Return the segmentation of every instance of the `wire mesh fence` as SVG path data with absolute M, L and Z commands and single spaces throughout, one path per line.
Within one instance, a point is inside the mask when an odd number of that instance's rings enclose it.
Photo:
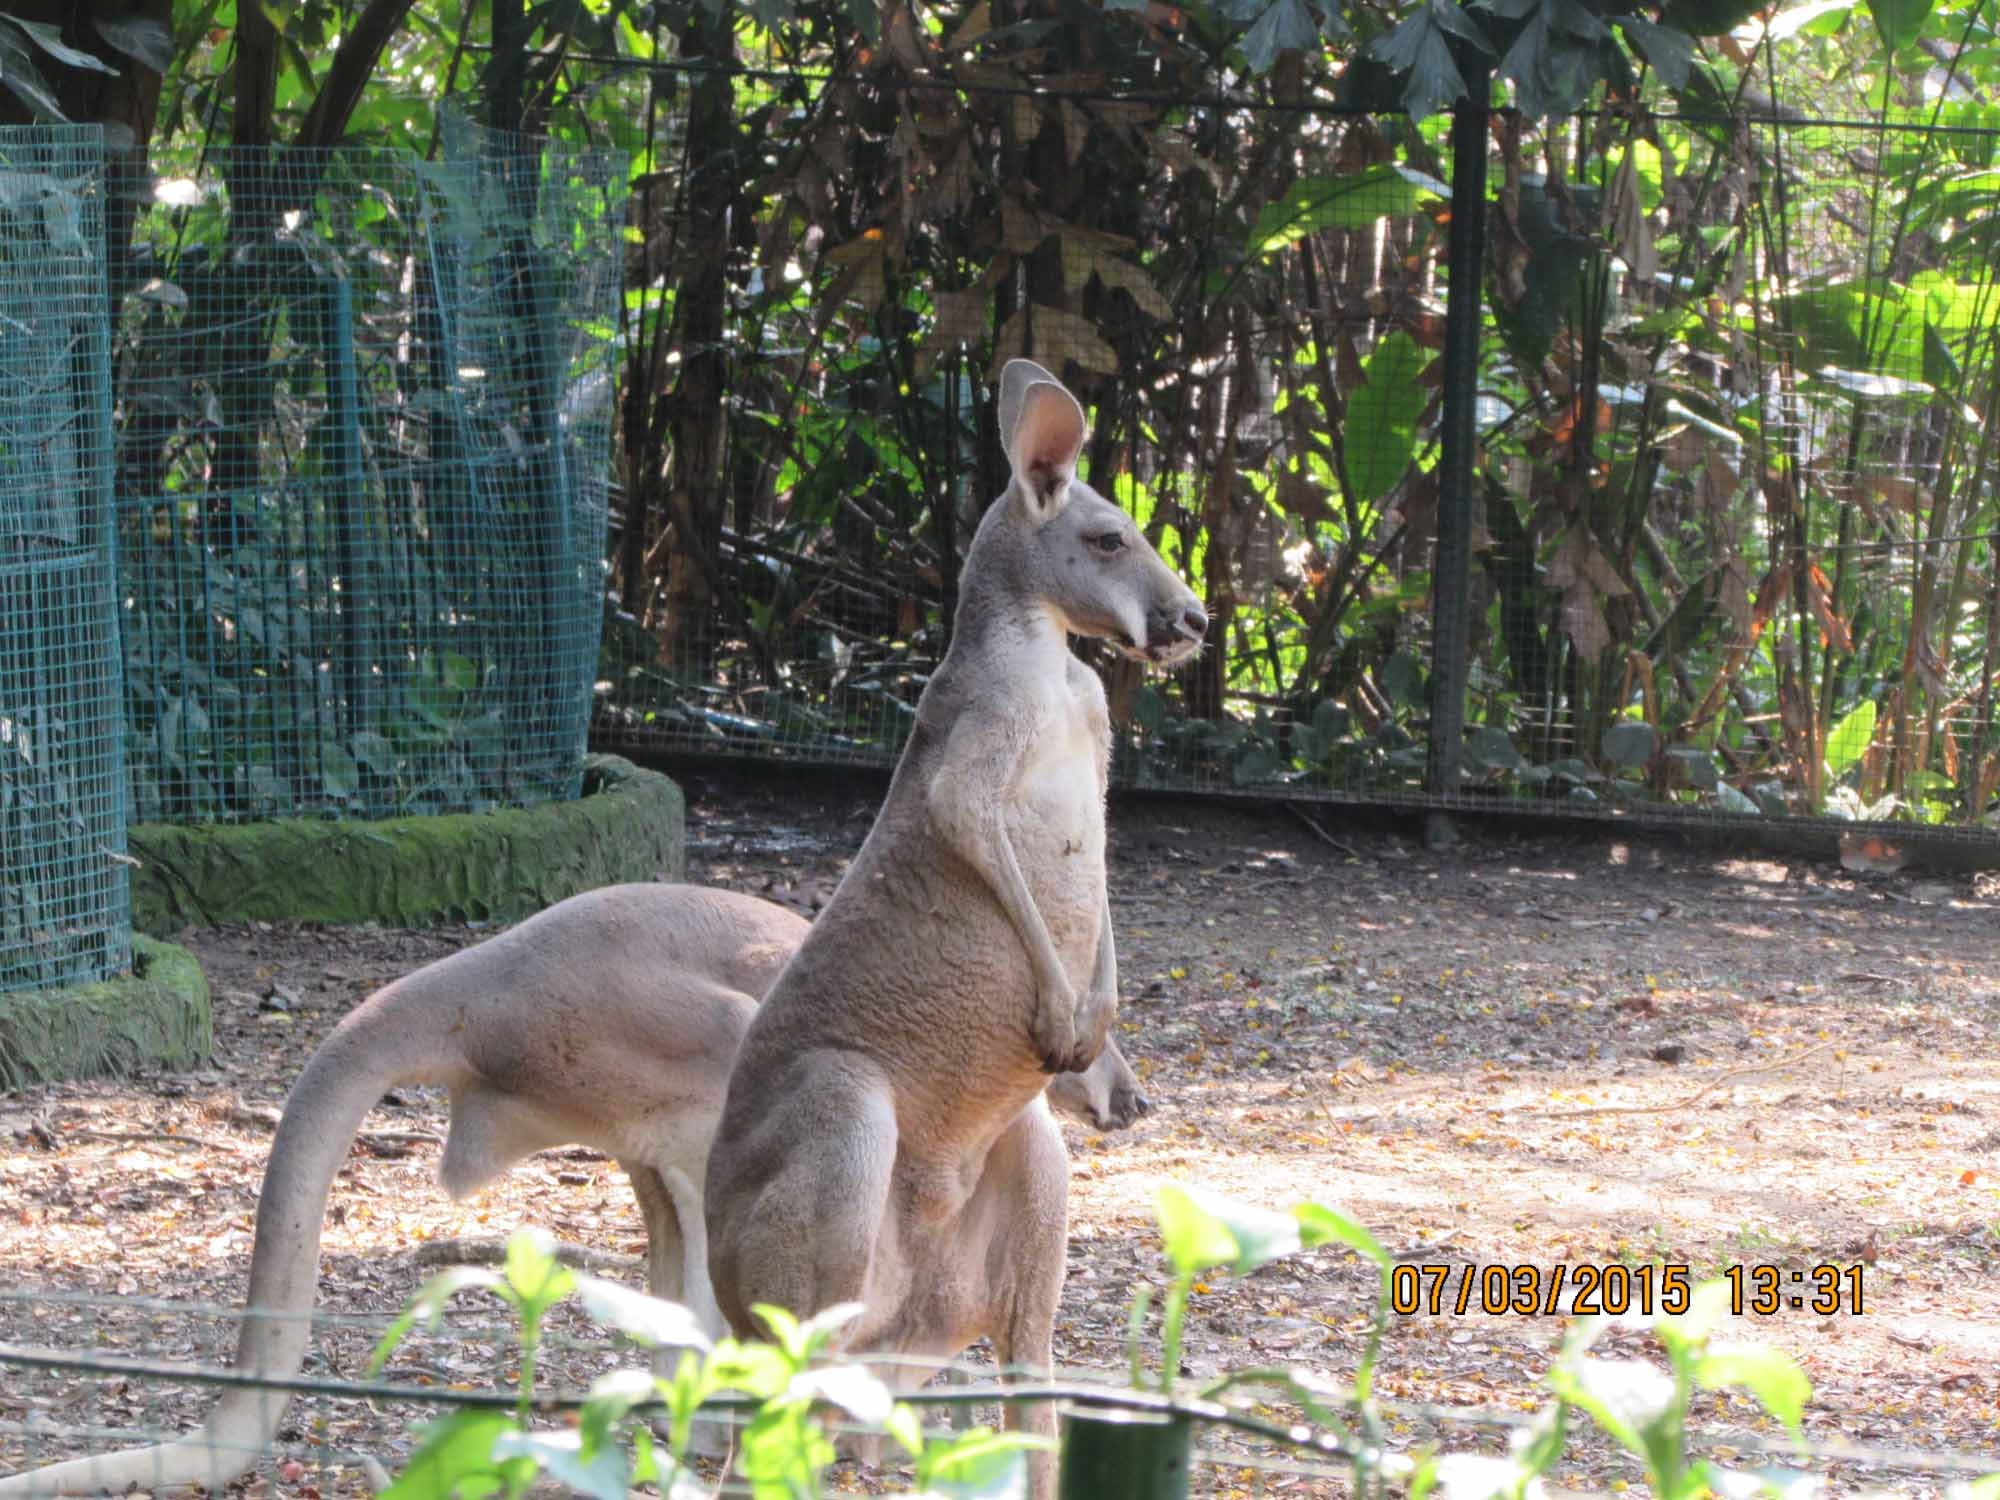
M 948 633 L 963 544 L 1006 478 L 988 395 L 1001 362 L 1027 354 L 1066 379 L 1094 418 L 1082 473 L 1122 503 L 1205 595 L 1213 622 L 1203 658 L 1164 681 L 1104 658 L 1125 784 L 1394 802 L 1705 818 L 1835 817 L 1985 839 L 2000 777 L 1991 706 L 1995 655 L 1991 194 L 1995 133 L 1618 111 L 1545 122 L 1477 113 L 1455 158 L 1449 124 L 1262 98 L 1218 84 L 1166 95 L 1000 68 L 926 74 L 886 50 L 839 77 L 743 69 L 734 97 L 805 103 L 772 123 L 812 164 L 736 205 L 757 227 L 717 250 L 686 211 L 693 182 L 725 197 L 739 158 L 704 132 L 700 98 L 667 90 L 657 176 L 636 204 L 646 280 L 628 307 L 628 401 L 616 589 L 595 731 L 601 743 L 697 753 L 888 764 Z M 1131 178 L 1085 192 L 1079 164 L 1116 158 Z M 709 388 L 729 395 L 705 425 L 687 426 L 686 399 Z M 1467 467 L 1450 475 L 1446 435 L 1463 415 Z M 1462 352 L 1447 347 L 1454 309 L 1473 320 Z M 1454 229 L 1477 254 L 1453 276 Z M 696 346 L 694 302 L 715 305 Z
M 99 131 L 79 126 L 0 129 L 0 991 L 98 980 L 126 964 L 130 937 L 122 857 L 125 844 L 112 536 L 105 266 L 101 248 L 104 202 Z
M 242 1313 L 197 1303 L 16 1288 L 0 1295 L 0 1476 L 29 1476 L 42 1465 L 191 1436 L 220 1393 L 246 1395 L 274 1442 L 213 1447 L 215 1484 L 281 1494 L 368 1495 L 390 1475 L 406 1473 L 428 1422 L 459 1410 L 518 1416 L 519 1330 L 479 1307 L 457 1305 L 435 1325 L 419 1325 L 377 1377 L 366 1374 L 369 1354 L 390 1323 L 386 1316 L 318 1314 L 315 1351 L 301 1375 L 269 1382 L 231 1372 L 224 1357 Z M 1314 1425 L 1284 1398 L 1229 1402 L 1132 1390 L 1100 1371 L 1050 1381 L 1027 1377 L 1011 1392 L 991 1365 L 966 1358 L 909 1397 L 930 1429 L 1000 1423 L 1004 1402 L 1041 1396 L 1080 1413 L 1177 1414 L 1194 1428 L 1184 1470 L 1152 1489 L 1138 1476 L 1122 1475 L 1119 1491 L 1147 1498 L 1184 1494 L 1258 1500 L 1265 1496 L 1337 1497 L 1358 1492 L 1366 1474 L 1408 1476 L 1410 1462 L 1434 1451 L 1444 1457 L 1437 1481 L 1454 1490 L 1497 1479 L 1524 1436 L 1545 1431 L 1534 1414 L 1517 1409 L 1378 1398 L 1373 1442 Z M 1747 1493 L 1891 1494 L 1957 1500 L 1994 1467 L 1991 1453 L 1913 1450 L 1817 1435 L 1804 1442 L 1726 1419 L 1727 1403 L 1703 1410 L 1685 1435 L 1689 1459 L 1705 1459 Z M 571 1304 L 556 1304 L 538 1346 L 533 1424 L 573 1429 L 591 1383 L 615 1370 L 645 1368 L 645 1351 L 615 1345 Z M 1575 1470 L 1559 1463 L 1552 1474 L 1573 1493 L 1613 1492 L 1645 1479 L 1643 1468 L 1578 1420 L 1566 1435 Z M 718 1458 L 755 1411 L 755 1402 L 724 1396 L 707 1410 L 705 1493 L 752 1494 L 740 1474 L 724 1474 Z M 823 1417 L 833 1435 L 868 1432 L 830 1406 Z M 879 1482 L 887 1494 L 906 1489 L 891 1460 Z
M 154 180 L 134 210 L 129 264 L 135 281 L 116 332 L 119 541 L 133 816 L 143 820 L 210 821 L 295 814 L 368 817 L 517 805 L 577 794 L 598 635 L 624 164 L 616 154 L 564 151 L 455 124 L 442 161 L 366 151 L 154 153 Z

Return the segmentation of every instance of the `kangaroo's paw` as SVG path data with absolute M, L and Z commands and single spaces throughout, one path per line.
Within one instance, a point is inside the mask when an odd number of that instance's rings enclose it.
M 1033 1037 L 1043 1070 L 1051 1075 L 1085 1071 L 1102 1048 L 1104 1035 L 1080 1034 L 1078 1001 L 1074 993 L 1065 982 L 1057 988 L 1044 988 L 1038 999 L 1033 1022 Z
M 1094 990 L 1085 995 L 1078 1009 L 1075 1025 L 1077 1043 L 1088 1060 L 1086 1067 L 1095 1063 L 1109 1041 L 1112 1026 L 1118 1008 L 1118 997 L 1115 990 Z

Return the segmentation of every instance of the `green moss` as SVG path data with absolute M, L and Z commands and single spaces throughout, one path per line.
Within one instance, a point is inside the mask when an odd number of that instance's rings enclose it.
M 55 989 L 0 993 L 0 1093 L 41 1082 L 129 1072 L 140 1066 L 187 1067 L 204 1059 L 213 1047 L 212 1011 L 207 983 L 194 956 L 185 949 L 138 936 L 134 941 L 133 972 L 99 982 Z
M 420 925 L 453 920 L 509 920 L 528 915 L 579 891 L 617 882 L 682 877 L 685 870 L 685 804 L 674 781 L 617 757 L 592 755 L 586 763 L 583 797 L 576 801 L 480 814 L 427 816 L 364 823 L 285 819 L 256 824 L 205 826 L 139 825 L 128 831 L 129 852 L 139 861 L 130 881 L 134 927 L 142 932 L 165 935 L 188 926 L 257 920 Z

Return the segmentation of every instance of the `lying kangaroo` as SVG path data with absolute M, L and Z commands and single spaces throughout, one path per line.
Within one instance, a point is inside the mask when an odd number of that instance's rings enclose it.
M 366 1112 L 390 1087 L 440 1084 L 450 1089 L 450 1120 L 439 1176 L 452 1197 L 466 1196 L 533 1151 L 579 1142 L 617 1158 L 629 1175 L 647 1227 L 649 1290 L 689 1305 L 713 1334 L 722 1331 L 707 1272 L 700 1185 L 729 1070 L 756 1003 L 809 931 L 803 917 L 755 897 L 689 886 L 637 884 L 590 891 L 385 987 L 347 1015 L 310 1058 L 284 1108 L 260 1193 L 246 1317 L 240 1332 L 235 1368 L 283 1377 L 299 1371 L 308 1339 L 322 1220 L 332 1181 Z M 176 1442 L 65 1462 L 0 1480 L 0 1498 L 200 1483 L 215 1489 L 250 1468 L 277 1432 L 287 1402 L 262 1391 L 229 1390 L 199 1431 Z M 1123 1057 L 1109 1047 L 1087 1074 L 1057 1077 L 1049 1092 L 1061 1107 L 1103 1130 L 1128 1125 L 1149 1107 Z
M 1013 479 L 982 519 L 965 561 L 952 643 L 918 703 L 914 728 L 877 819 L 850 868 L 752 1022 L 738 1055 L 706 1174 L 710 1273 L 722 1310 L 739 1333 L 754 1331 L 753 1304 L 774 1303 L 804 1316 L 850 1300 L 864 1309 L 843 1333 L 845 1347 L 903 1357 L 911 1371 L 990 1335 L 1001 1366 L 1048 1368 L 1065 1262 L 1067 1162 L 1060 1134 L 1037 1099 L 1050 1074 L 1088 1067 L 1104 1045 L 1116 1006 L 1116 964 L 1106 896 L 1104 798 L 1111 730 L 1100 680 L 1068 651 L 1068 634 L 1104 639 L 1151 664 L 1179 662 L 1198 650 L 1207 621 L 1199 602 L 1119 509 L 1073 476 L 1086 427 L 1080 404 L 1039 365 L 1016 359 L 1003 371 L 998 415 Z M 1033 1494 L 1053 1494 L 1054 1462 L 1042 1455 L 1031 1466 Z M 1007 1420 L 1052 1435 L 1055 1415 L 1044 1405 Z

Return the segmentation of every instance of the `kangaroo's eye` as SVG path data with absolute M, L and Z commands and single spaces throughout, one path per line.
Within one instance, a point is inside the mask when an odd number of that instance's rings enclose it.
M 1124 548 L 1125 540 L 1121 533 L 1115 531 L 1103 533 L 1089 539 L 1090 543 L 1102 554 L 1107 556 L 1114 555 Z

